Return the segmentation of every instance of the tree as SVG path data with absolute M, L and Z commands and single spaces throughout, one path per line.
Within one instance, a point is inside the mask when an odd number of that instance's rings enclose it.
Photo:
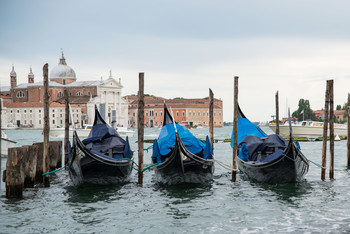
M 317 119 L 310 106 L 310 104 L 309 100 L 300 99 L 299 101 L 298 108 L 297 110 L 293 112 L 292 117 L 295 117 L 299 120 L 297 121 L 302 121 L 303 119 L 307 120 L 305 119 L 317 120 Z
M 336 110 L 341 110 L 342 106 L 341 108 L 341 105 L 337 105 L 336 108 Z

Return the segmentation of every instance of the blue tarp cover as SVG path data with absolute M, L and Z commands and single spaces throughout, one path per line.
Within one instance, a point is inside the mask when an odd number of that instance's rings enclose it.
M 247 136 L 251 135 L 259 137 L 259 138 L 266 137 L 266 134 L 256 125 L 252 123 L 246 118 L 238 118 L 238 121 L 237 126 L 238 124 L 237 131 L 237 144 L 238 144 Z M 231 140 L 231 147 L 233 147 L 233 133 L 232 131 Z
M 104 154 L 108 154 L 110 149 L 112 149 L 112 153 L 115 157 L 118 153 L 121 156 L 119 157 L 132 158 L 132 152 L 129 145 L 128 139 L 127 137 L 127 141 L 121 138 L 115 129 L 111 127 L 107 124 L 95 124 L 92 128 L 88 137 L 82 141 L 86 148 L 92 152 L 95 151 Z
M 158 142 L 159 149 L 159 153 L 162 155 L 166 155 L 171 152 L 171 146 L 175 146 L 175 142 L 176 136 L 173 122 L 168 124 L 164 126 L 163 126 L 160 132 Z M 176 127 L 180 137 L 181 138 L 183 143 L 186 147 L 191 153 L 196 154 L 200 153 L 205 147 L 205 144 L 192 135 L 192 133 L 184 126 L 177 124 L 176 123 Z
M 252 135 L 246 136 L 241 142 L 238 146 L 239 153 L 238 157 L 245 161 L 254 161 L 258 160 L 258 153 L 263 156 L 260 162 L 267 162 L 267 160 L 272 160 L 282 155 L 282 153 L 272 155 L 271 152 L 274 152 L 276 148 L 283 151 L 287 145 L 289 143 L 280 136 L 276 134 L 272 134 L 262 138 Z M 268 151 L 270 155 L 266 156 Z

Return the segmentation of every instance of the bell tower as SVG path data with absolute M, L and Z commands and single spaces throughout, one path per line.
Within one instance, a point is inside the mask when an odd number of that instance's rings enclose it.
M 10 77 L 11 89 L 15 88 L 17 85 L 17 76 L 15 70 L 14 72 L 14 67 L 12 64 L 12 70 L 10 74 Z
M 28 75 L 28 83 L 34 83 L 34 74 L 32 73 L 32 69 L 30 66 L 30 73 Z

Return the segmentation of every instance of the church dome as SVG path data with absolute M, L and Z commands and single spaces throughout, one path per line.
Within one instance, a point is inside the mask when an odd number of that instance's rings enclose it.
M 50 79 L 58 79 L 56 78 L 63 79 L 76 79 L 76 75 L 74 70 L 66 64 L 65 58 L 64 57 L 62 52 L 62 58 L 60 58 L 60 61 L 58 65 L 51 70 L 50 75 Z

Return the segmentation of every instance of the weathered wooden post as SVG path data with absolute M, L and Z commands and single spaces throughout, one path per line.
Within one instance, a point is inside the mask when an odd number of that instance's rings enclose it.
M 209 89 L 209 126 L 210 142 L 212 147 L 215 147 L 213 146 L 214 140 L 214 131 L 213 133 L 214 128 L 213 123 L 214 125 L 214 118 L 213 114 L 214 106 L 214 95 L 211 89 Z
M 330 164 L 329 175 L 330 179 L 334 179 L 334 136 L 334 93 L 334 80 L 329 80 L 329 92 L 330 98 L 329 102 L 330 114 L 329 120 L 330 136 Z
M 29 146 L 22 146 L 22 148 L 24 156 L 23 161 L 24 165 L 24 176 L 25 174 L 24 181 L 24 188 L 32 188 L 34 187 L 35 177 L 36 175 L 37 161 L 39 153 L 39 146 L 37 145 L 33 145 Z
M 44 88 L 44 130 L 43 135 L 44 133 L 43 158 L 43 173 L 47 173 L 48 171 L 48 166 L 49 146 L 49 132 L 50 128 L 49 117 L 49 95 L 48 74 L 48 64 L 46 63 L 43 68 Z M 44 187 L 49 187 L 50 185 L 49 181 L 49 177 L 50 176 L 47 175 L 43 176 L 43 181 Z
M 68 161 L 69 142 L 69 104 L 68 91 L 66 87 L 64 91 L 65 99 L 65 129 L 64 146 L 64 152 L 65 156 L 64 161 L 64 165 L 67 165 Z
M 0 144 L 0 191 L 1 189 L 1 184 L 2 178 L 1 180 L 2 174 L 2 161 L 1 163 L 2 159 L 1 158 L 2 152 L 1 141 Z M 2 122 L 2 98 L 0 98 L 0 140 L 1 138 Z
M 347 168 L 350 169 L 350 93 L 348 93 L 347 110 Z
M 35 144 L 38 148 L 37 162 L 36 167 L 35 183 L 43 183 L 43 175 L 42 177 L 43 171 L 43 159 L 42 155 L 44 146 L 43 142 L 39 142 L 37 143 L 33 143 L 34 146 Z
M 143 157 L 144 153 L 143 151 L 144 143 L 143 145 L 144 137 L 144 73 L 140 71 L 139 76 L 139 81 L 138 102 L 138 120 L 137 124 L 138 128 L 138 167 L 139 171 L 138 176 L 138 184 L 142 185 L 143 183 L 143 173 L 141 172 L 143 169 Z
M 8 151 L 8 157 L 6 165 L 6 198 L 22 198 L 23 194 L 23 191 L 24 175 L 22 162 L 23 158 L 23 154 L 21 148 L 9 148 Z
M 276 132 L 274 133 L 279 134 L 279 101 L 278 92 L 277 90 L 275 97 L 276 113 Z
M 234 78 L 234 102 L 233 121 L 233 159 L 232 168 L 233 166 L 232 175 L 232 181 L 235 182 L 236 180 L 237 161 L 237 136 L 238 118 L 238 78 L 240 77 L 236 76 Z
M 321 176 L 321 180 L 325 180 L 325 176 L 326 158 L 327 145 L 327 141 L 328 119 L 329 101 L 329 81 L 327 81 L 325 96 L 325 102 L 324 117 L 323 136 L 322 155 L 322 163 Z

